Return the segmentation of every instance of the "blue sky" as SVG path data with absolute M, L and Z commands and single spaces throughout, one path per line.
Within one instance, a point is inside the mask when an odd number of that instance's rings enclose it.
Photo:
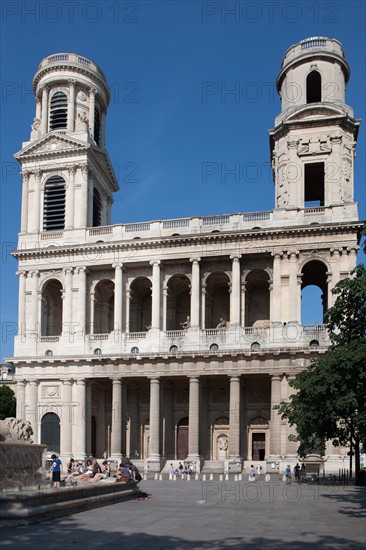
M 116 223 L 223 213 L 268 210 L 274 207 L 274 188 L 269 166 L 268 128 L 272 128 L 281 106 L 274 87 L 283 54 L 293 44 L 309 36 L 327 36 L 340 40 L 351 68 L 351 77 L 347 90 L 347 103 L 354 108 L 356 117 L 365 120 L 365 1 L 241 2 L 158 1 L 80 1 L 2 1 L 1 76 L 2 86 L 1 109 L 2 167 L 1 190 L 1 346 L 0 359 L 11 356 L 17 315 L 18 282 L 15 274 L 17 265 L 8 252 L 16 246 L 20 222 L 21 181 L 18 166 L 12 155 L 20 150 L 22 141 L 28 140 L 35 107 L 31 85 L 33 76 L 41 59 L 56 52 L 78 53 L 98 63 L 106 75 L 113 94 L 107 118 L 107 147 L 122 188 L 114 199 L 112 222 Z M 355 179 L 355 195 L 360 205 L 360 218 L 365 218 L 365 126 L 363 122 L 358 140 Z M 204 178 L 201 170 L 208 161 L 217 167 L 217 173 Z M 237 162 L 240 166 L 240 181 L 225 171 L 233 168 Z M 228 92 L 239 86 L 240 98 Z M 208 85 L 212 93 L 207 96 L 204 92 Z

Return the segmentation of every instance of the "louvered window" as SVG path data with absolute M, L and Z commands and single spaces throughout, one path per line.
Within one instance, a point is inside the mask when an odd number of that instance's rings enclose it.
M 95 107 L 94 120 L 94 141 L 98 144 L 96 145 L 100 145 L 100 116 L 99 111 L 97 107 Z
M 65 182 L 63 178 L 59 176 L 53 176 L 46 182 L 44 194 L 43 231 L 63 230 L 65 226 Z
M 67 129 L 67 97 L 65 93 L 61 92 L 56 92 L 52 97 L 50 101 L 50 130 L 63 129 Z
M 101 224 L 101 208 L 102 210 L 101 196 L 97 188 L 94 187 L 93 192 L 93 227 L 102 225 Z

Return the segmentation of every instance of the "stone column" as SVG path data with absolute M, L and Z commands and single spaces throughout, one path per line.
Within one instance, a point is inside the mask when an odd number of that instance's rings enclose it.
M 64 299 L 64 303 L 63 304 L 64 308 L 63 315 L 63 323 L 62 332 L 69 335 L 73 332 L 72 325 L 72 313 L 73 309 L 72 290 L 73 272 L 73 268 L 64 268 L 65 282 L 65 290 L 63 295 Z
M 19 292 L 18 315 L 18 336 L 24 336 L 26 332 L 26 298 L 25 294 L 26 290 L 26 281 L 27 273 L 24 271 L 19 271 L 16 273 L 19 277 Z
M 74 227 L 75 191 L 75 182 L 76 166 L 74 165 L 68 169 L 69 177 L 69 181 L 67 187 L 66 209 L 65 216 L 65 229 L 73 229 Z
M 27 418 L 26 413 L 26 405 L 25 392 L 26 382 L 23 380 L 18 380 L 16 384 L 16 417 L 21 419 L 25 419 Z
M 297 451 L 299 443 L 295 441 L 289 441 L 288 436 L 291 435 L 296 435 L 296 430 L 295 426 L 290 426 L 287 420 L 286 423 L 286 438 L 285 453 L 287 458 L 293 459 L 297 459 Z M 289 374 L 291 375 L 286 375 L 285 379 L 286 383 L 286 398 L 289 399 L 292 394 L 296 393 L 296 389 L 289 387 L 289 382 L 295 379 L 297 377 L 293 374 Z
M 78 323 L 77 330 L 81 335 L 85 335 L 87 331 L 86 328 L 86 277 L 87 271 L 86 267 L 77 268 L 78 274 L 79 283 L 78 290 Z
M 69 101 L 68 110 L 67 127 L 67 131 L 68 133 L 72 133 L 74 132 L 75 124 L 75 88 L 76 80 L 74 79 L 70 79 L 68 80 L 69 86 Z
M 39 271 L 31 271 L 29 274 L 31 278 L 31 301 L 30 316 L 29 331 L 31 332 L 38 333 L 38 295 L 39 275 Z
M 229 421 L 229 459 L 236 460 L 240 460 L 240 378 L 236 376 L 230 376 L 230 398 Z
M 28 230 L 28 222 L 29 200 L 29 180 L 30 176 L 29 172 L 24 171 L 22 174 L 22 192 L 21 215 L 21 233 L 26 233 Z
M 189 422 L 188 455 L 187 460 L 199 462 L 200 456 L 199 450 L 200 430 L 200 384 L 199 377 L 191 377 L 189 380 Z
M 200 267 L 199 263 L 201 258 L 194 258 L 189 260 L 192 262 L 192 271 L 191 294 L 191 305 L 190 310 L 191 324 L 190 322 L 191 327 L 199 327 L 200 317 Z
M 167 312 L 168 296 L 168 292 L 169 292 L 168 288 L 164 283 L 163 290 L 163 316 L 163 326 L 162 328 L 164 332 L 167 330 Z
M 95 110 L 95 100 L 96 90 L 94 87 L 90 87 L 89 90 L 89 131 L 92 138 L 94 138 L 94 130 Z
M 68 380 L 63 380 L 62 391 L 63 404 L 62 408 L 61 429 L 61 454 L 64 456 L 70 457 L 73 455 L 72 442 L 72 380 L 66 379 Z
M 33 439 L 34 443 L 38 443 L 40 441 L 38 431 L 38 413 L 37 415 L 38 409 L 38 380 L 31 380 L 28 385 L 27 413 L 26 416 L 27 419 L 31 424 L 33 431 Z
M 288 321 L 301 321 L 298 317 L 298 306 L 299 298 L 298 294 L 297 271 L 297 252 L 292 252 L 290 255 L 289 280 L 289 301 L 288 308 L 289 306 L 288 315 Z
M 132 384 L 130 389 L 130 383 L 129 386 L 129 401 L 130 405 L 129 407 L 130 415 L 130 419 L 129 442 L 128 446 L 130 450 L 130 456 L 137 450 L 141 455 L 141 451 L 139 441 L 139 433 L 138 412 L 139 414 L 138 405 L 138 389 L 136 384 Z
M 122 431 L 123 427 L 122 410 L 122 391 L 123 393 L 122 379 L 112 379 L 112 416 L 111 439 L 111 458 L 119 463 L 121 462 L 122 454 Z
M 85 389 L 85 450 L 87 455 L 92 454 L 92 387 L 90 383 L 86 382 Z M 98 434 L 97 432 L 96 437 L 98 441 Z
M 246 302 L 246 282 L 242 282 L 241 285 L 241 310 L 240 314 L 241 318 L 241 326 L 244 327 L 245 327 L 246 320 L 245 316 Z
M 41 182 L 42 174 L 39 170 L 34 173 L 35 182 L 34 183 L 33 204 L 31 220 L 32 222 L 32 226 L 31 230 L 34 232 L 39 232 L 41 225 L 40 220 L 41 192 Z
M 277 411 L 278 410 L 272 410 L 274 406 L 279 404 L 281 400 L 281 376 L 277 375 L 272 375 L 271 380 L 271 418 L 270 427 L 271 425 L 270 434 L 270 458 L 277 458 L 280 456 L 281 440 L 281 418 Z
M 205 325 L 206 307 L 206 285 L 204 282 L 201 286 L 201 326 L 203 330 L 205 329 Z
M 74 458 L 84 460 L 86 456 L 86 384 L 85 380 L 79 380 L 74 383 L 75 398 L 72 400 L 75 404 L 74 414 L 75 426 L 75 431 L 73 431 L 73 446 Z
M 102 109 L 100 114 L 101 118 L 100 131 L 100 147 L 105 147 L 105 135 L 106 117 L 106 113 L 104 109 Z
M 271 298 L 271 307 L 270 318 L 271 322 L 278 322 L 282 321 L 281 310 L 281 253 L 273 253 L 273 270 L 272 281 L 273 279 Z
M 149 418 L 150 426 L 149 425 L 150 433 L 150 441 L 149 448 L 148 467 L 149 471 L 154 472 L 160 471 L 160 458 L 161 460 L 160 451 L 160 378 L 150 378 L 150 414 Z
M 160 330 L 160 260 L 154 260 L 149 263 L 152 265 L 152 316 L 151 328 L 154 329 Z
M 119 263 L 116 263 L 111 266 L 115 268 L 115 276 L 114 299 L 114 328 L 115 336 L 120 334 L 122 331 L 122 283 L 123 285 L 122 278 L 122 274 L 123 264 Z
M 89 173 L 87 165 L 80 165 L 81 176 L 80 174 L 81 190 L 81 200 L 79 204 L 80 208 L 80 227 L 87 227 L 88 223 L 88 211 L 91 207 L 88 202 L 89 198 L 88 193 L 88 173 Z
M 173 387 L 172 383 L 166 381 L 164 385 L 164 415 L 165 421 L 164 430 L 165 434 L 164 441 L 163 453 L 166 458 L 171 458 L 174 456 L 173 433 L 172 403 L 173 401 Z
M 126 308 L 125 317 L 126 321 L 125 330 L 127 333 L 131 332 L 130 321 L 130 309 L 131 293 L 131 289 L 129 288 L 126 289 L 126 293 L 125 308 Z
M 41 108 L 41 98 L 37 97 L 36 96 L 35 102 L 36 100 L 36 113 L 35 118 L 39 120 L 40 122 L 41 118 L 42 111 Z
M 42 89 L 42 109 L 41 130 L 41 134 L 43 135 L 47 133 L 48 131 L 48 97 L 49 89 L 47 86 L 43 86 Z
M 235 326 L 239 325 L 240 321 L 240 259 L 241 255 L 233 255 L 229 257 L 232 259 L 232 278 L 230 300 L 230 325 Z

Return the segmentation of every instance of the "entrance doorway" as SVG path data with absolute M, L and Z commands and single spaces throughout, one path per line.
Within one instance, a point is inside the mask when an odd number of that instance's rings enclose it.
M 261 461 L 265 460 L 265 433 L 253 433 L 252 436 L 252 460 L 255 461 Z
M 189 420 L 187 416 L 179 421 L 177 428 L 177 459 L 183 459 L 183 460 L 187 457 L 188 453 L 188 440 Z
M 60 419 L 58 415 L 54 413 L 46 413 L 43 417 L 41 421 L 41 444 L 47 445 L 49 451 L 60 453 Z

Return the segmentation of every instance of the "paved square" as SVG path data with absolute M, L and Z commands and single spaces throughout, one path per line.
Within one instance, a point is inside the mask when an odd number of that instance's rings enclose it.
M 142 490 L 152 495 L 151 499 L 142 501 L 132 500 L 26 527 L 8 528 L 0 530 L 0 548 L 31 550 L 42 548 L 49 550 L 71 549 L 112 549 L 116 548 L 164 550 L 176 549 L 227 549 L 240 550 L 244 548 L 277 549 L 364 549 L 366 542 L 366 488 L 307 485 L 299 486 L 295 484 L 288 486 L 282 483 L 208 482 L 180 481 L 144 481 L 140 484 Z

